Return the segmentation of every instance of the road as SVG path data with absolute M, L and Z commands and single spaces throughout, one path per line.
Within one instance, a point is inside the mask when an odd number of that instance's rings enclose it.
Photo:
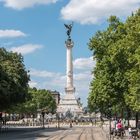
M 74 127 L 72 128 L 62 128 L 58 129 L 54 128 L 44 129 L 33 129 L 35 130 L 30 129 L 26 130 L 28 129 L 19 130 L 21 131 L 18 130 L 6 132 L 0 134 L 0 140 L 106 140 L 106 139 L 103 134 L 101 128 L 97 127 Z

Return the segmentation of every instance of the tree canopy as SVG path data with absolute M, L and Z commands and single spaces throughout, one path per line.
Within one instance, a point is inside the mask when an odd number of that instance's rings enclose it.
M 126 22 L 121 22 L 116 16 L 112 16 L 108 19 L 109 25 L 106 30 L 97 32 L 94 37 L 91 38 L 89 44 L 89 48 L 93 53 L 93 58 L 96 62 L 96 66 L 93 70 L 94 77 L 91 83 L 89 96 L 88 100 L 88 104 L 91 110 L 98 110 L 103 113 L 107 112 L 108 108 L 111 107 L 114 112 L 118 111 L 119 112 L 123 109 L 129 108 L 130 109 L 137 112 L 140 111 L 140 23 L 140 9 L 134 14 L 127 18 Z
M 48 90 L 43 89 L 39 90 L 38 90 L 35 88 L 29 88 L 28 91 L 29 91 L 28 95 L 29 95 L 26 101 L 27 102 L 25 102 L 21 104 L 16 105 L 18 106 L 14 106 L 12 111 L 16 112 L 17 113 L 22 113 L 33 114 L 38 112 L 39 110 L 39 112 L 44 111 L 47 113 L 55 113 L 56 109 L 56 104 L 55 100 L 52 95 L 50 91 Z
M 4 48 L 0 48 L 0 110 L 5 110 L 9 108 L 13 105 L 17 104 L 17 103 L 25 101 L 25 99 L 28 93 L 27 91 L 28 87 L 29 76 L 27 71 L 26 71 L 25 67 L 23 63 L 23 58 L 21 54 L 19 54 L 11 52 L 6 51 Z

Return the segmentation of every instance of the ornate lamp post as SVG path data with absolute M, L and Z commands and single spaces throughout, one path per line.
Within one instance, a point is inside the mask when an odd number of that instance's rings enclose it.
M 60 121 L 59 123 L 60 118 L 59 113 L 56 113 L 56 116 L 58 128 L 60 128 Z
M 112 115 L 111 110 L 112 112 L 111 105 L 109 103 L 108 108 L 108 113 L 109 125 L 109 140 L 111 140 L 111 121 Z

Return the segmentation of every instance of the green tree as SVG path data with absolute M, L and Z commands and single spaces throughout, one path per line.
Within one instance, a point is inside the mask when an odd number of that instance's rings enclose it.
M 5 110 L 11 107 L 11 106 L 16 104 L 20 102 L 24 102 L 26 97 L 27 93 L 28 86 L 29 76 L 27 72 L 23 63 L 23 57 L 19 54 L 6 51 L 4 48 L 0 48 L 0 102 L 1 100 L 0 106 L 0 110 Z
M 120 22 L 114 15 L 109 18 L 109 24 L 108 28 L 104 31 L 98 31 L 94 37 L 90 40 L 89 45 L 90 50 L 93 51 L 93 55 L 96 62 L 96 68 L 93 70 L 94 78 L 91 83 L 91 90 L 88 101 L 90 109 L 98 110 L 104 113 L 107 112 L 109 106 L 112 106 L 112 111 L 116 112 L 120 112 L 124 110 L 139 112 L 140 110 L 140 53 L 140 10 L 139 10 L 127 19 L 125 23 Z
M 44 89 L 42 90 L 38 90 L 38 92 L 36 94 L 37 100 L 36 100 L 38 104 L 40 109 L 45 109 L 47 113 L 48 112 L 54 113 L 56 110 L 56 104 L 55 100 L 52 95 L 50 91 Z
M 126 26 L 128 34 L 127 35 L 125 39 L 125 44 L 127 48 L 127 52 L 128 60 L 129 65 L 130 65 L 128 70 L 126 71 L 126 75 L 128 79 L 129 83 L 128 88 L 129 92 L 130 93 L 125 96 L 126 102 L 126 103 L 132 110 L 136 112 L 140 112 L 140 78 L 140 23 L 140 8 L 134 15 L 129 17 L 126 22 Z
M 123 57 L 121 53 L 121 50 L 117 51 L 117 54 L 113 54 L 118 50 L 118 45 L 116 45 L 120 39 L 121 40 L 124 37 L 126 33 L 124 24 L 123 23 L 119 21 L 119 19 L 114 16 L 111 16 L 108 21 L 109 22 L 109 26 L 106 31 L 100 32 L 102 31 L 98 31 L 94 37 L 90 40 L 89 47 L 93 52 L 94 58 L 96 61 L 96 67 L 93 72 L 94 76 L 94 78 L 91 83 L 91 92 L 89 96 L 89 104 L 90 108 L 93 108 L 98 110 L 103 113 L 107 112 L 107 111 L 110 106 L 114 107 L 114 111 L 116 107 L 116 105 L 121 107 L 123 103 L 124 105 L 124 100 L 123 96 L 124 92 L 124 88 L 123 87 L 124 81 L 122 81 L 123 77 L 123 71 L 121 68 L 123 64 Z M 118 56 L 122 56 L 121 58 Z
M 55 113 L 56 109 L 56 104 L 55 100 L 52 95 L 50 91 L 44 89 L 40 90 L 38 90 L 35 88 L 29 88 L 28 91 L 29 95 L 25 103 L 19 104 L 19 105 L 15 107 L 15 106 L 13 107 L 14 111 L 14 112 L 19 113 L 34 114 L 38 112 L 36 111 L 40 111 L 43 110 L 47 112 L 47 113 L 51 112 L 49 113 Z

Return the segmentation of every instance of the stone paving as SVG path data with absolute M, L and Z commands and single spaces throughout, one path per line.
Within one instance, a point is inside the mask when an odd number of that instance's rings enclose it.
M 35 126 L 28 126 L 30 127 L 24 126 L 26 127 L 22 126 L 11 127 L 0 133 L 0 140 L 108 140 L 109 138 L 109 127 L 108 123 L 102 126 L 101 128 L 98 124 L 97 126 L 93 125 L 78 125 L 80 126 L 75 125 L 74 124 L 72 128 L 69 128 L 69 125 L 64 125 L 60 124 L 61 128 L 56 128 L 56 124 L 54 125 L 49 125 L 49 128 L 47 124 L 45 127 L 47 128 L 43 129 L 41 128 L 43 127 Z M 126 134 L 123 140 L 130 140 L 128 135 L 128 131 L 126 129 Z M 111 137 L 113 138 L 110 140 L 119 140 L 115 137 Z M 140 140 L 140 139 L 137 138 L 137 140 Z
M 67 128 L 59 128 L 61 129 L 53 128 L 41 129 L 37 130 L 33 130 L 33 131 L 29 129 L 27 132 L 27 128 L 22 131 L 8 132 L 1 134 L 0 135 L 0 140 L 107 140 L 103 134 L 101 128 L 97 127 L 75 127 L 71 128 L 65 127 Z

